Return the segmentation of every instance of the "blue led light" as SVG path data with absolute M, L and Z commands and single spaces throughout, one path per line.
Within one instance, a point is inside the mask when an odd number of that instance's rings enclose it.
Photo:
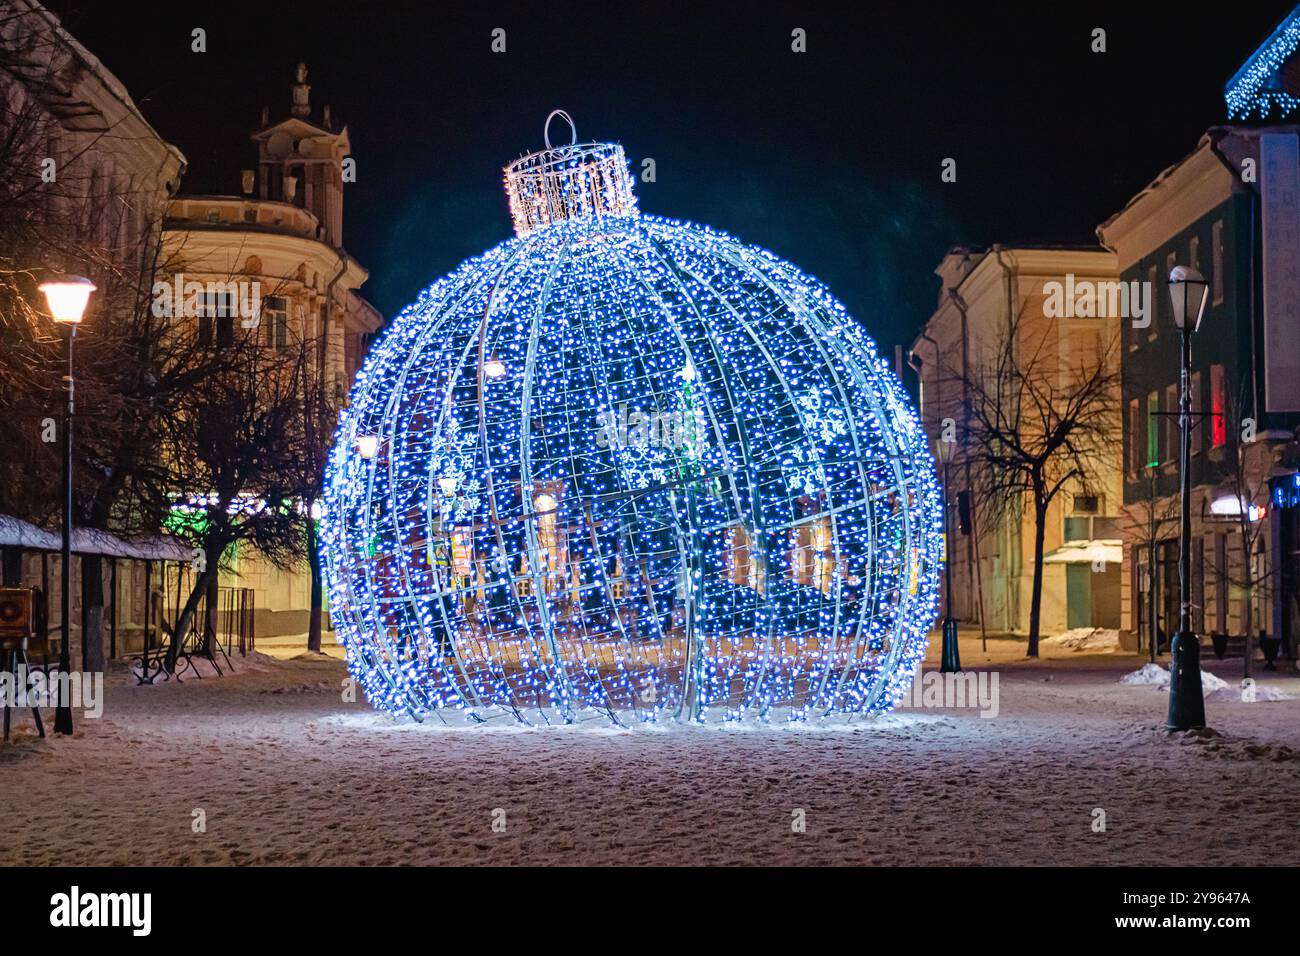
M 519 236 L 456 268 L 398 316 L 359 372 L 330 460 L 320 538 L 331 613 L 351 672 L 377 709 L 417 717 L 459 711 L 472 720 L 513 719 L 526 722 L 788 719 L 888 711 L 907 690 L 936 616 L 942 516 L 935 470 L 916 414 L 887 361 L 824 285 L 773 255 L 710 228 L 637 214 L 621 150 L 588 144 L 579 158 L 601 163 L 598 176 L 579 163 L 528 163 L 527 195 L 511 195 Z
M 1279 118 L 1284 118 L 1300 104 L 1300 99 L 1291 93 L 1274 85 L 1280 82 L 1279 71 L 1300 45 L 1300 7 L 1297 7 L 1276 29 L 1260 48 L 1253 53 L 1224 87 L 1229 119 L 1247 119 L 1256 111 L 1261 119 L 1267 119 L 1272 111 L 1276 110 Z

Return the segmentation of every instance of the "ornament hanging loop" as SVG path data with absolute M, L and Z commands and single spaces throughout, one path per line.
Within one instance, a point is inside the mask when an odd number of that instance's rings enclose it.
M 517 236 L 521 236 L 557 221 L 638 215 L 624 150 L 618 144 L 593 142 L 579 144 L 573 119 L 565 110 L 557 109 L 549 113 L 543 128 L 545 149 L 522 156 L 504 168 L 506 190 Z M 553 145 L 550 136 L 550 125 L 557 116 L 570 125 L 571 139 L 569 144 Z
M 575 146 L 577 141 L 576 132 L 576 126 L 571 116 L 565 110 L 559 109 L 555 109 L 547 116 L 544 126 L 544 139 L 545 145 L 548 150 L 554 149 L 549 136 L 549 128 L 552 121 L 558 116 L 570 125 L 571 135 L 570 147 Z

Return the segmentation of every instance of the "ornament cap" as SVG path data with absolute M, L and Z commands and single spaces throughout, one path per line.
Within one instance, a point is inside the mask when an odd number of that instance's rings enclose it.
M 613 143 L 578 143 L 572 118 L 562 110 L 554 110 L 547 118 L 544 130 L 546 149 L 525 155 L 504 168 L 505 184 L 516 235 L 522 236 L 556 222 L 588 218 L 629 217 L 639 214 L 623 147 Z M 558 116 L 570 124 L 571 143 L 552 148 L 549 133 L 550 122 Z

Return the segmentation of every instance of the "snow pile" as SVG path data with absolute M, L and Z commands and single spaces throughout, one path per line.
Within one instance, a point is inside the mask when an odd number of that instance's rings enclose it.
M 1124 684 L 1152 686 L 1162 690 L 1167 690 L 1171 680 L 1170 672 L 1158 664 L 1147 663 L 1140 669 L 1122 677 L 1119 682 Z M 1228 683 L 1209 672 L 1201 670 L 1202 694 L 1207 696 L 1212 693 L 1230 687 Z
M 1118 652 L 1120 648 L 1119 631 L 1114 629 L 1084 627 L 1072 629 L 1043 640 L 1043 646 L 1052 649 L 1067 650 L 1075 652 L 1104 653 Z
M 1251 693 L 1244 688 L 1231 686 L 1225 686 L 1214 690 L 1206 694 L 1207 699 L 1222 701 L 1239 701 L 1247 703 L 1272 702 L 1292 699 L 1290 695 L 1275 686 L 1256 685 Z
M 1227 688 L 1230 686 L 1228 682 L 1211 673 L 1201 670 L 1201 677 L 1203 694 L 1207 694 Z
M 1140 669 L 1122 677 L 1119 682 L 1123 684 L 1138 685 L 1147 685 L 1161 687 L 1167 687 L 1171 680 L 1169 671 L 1155 663 L 1147 663 Z

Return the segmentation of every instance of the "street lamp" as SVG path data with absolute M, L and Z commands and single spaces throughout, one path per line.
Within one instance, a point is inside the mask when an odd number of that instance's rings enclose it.
M 355 437 L 355 446 L 359 455 L 366 460 L 372 460 L 377 456 L 379 445 L 379 438 L 377 435 L 365 434 L 360 434 Z
M 945 541 L 945 616 L 942 626 L 941 673 L 955 673 L 961 671 L 956 622 L 952 613 L 953 600 L 952 573 L 953 560 L 949 502 L 949 466 L 955 450 L 956 441 L 941 438 L 936 444 L 937 455 L 942 465 L 943 481 L 943 521 Z
M 97 288 L 91 280 L 80 276 L 59 276 L 43 282 L 38 288 L 45 295 L 51 316 L 55 322 L 67 326 L 67 375 L 65 379 L 67 398 L 64 427 L 63 468 L 64 492 L 62 532 L 61 579 L 61 628 L 60 669 L 65 677 L 70 674 L 71 558 L 72 508 L 73 490 L 72 461 L 74 402 L 73 354 L 76 331 L 83 318 L 91 293 Z M 74 731 L 69 695 L 60 694 L 57 701 L 54 728 L 57 733 L 69 735 Z
M 1174 322 L 1180 333 L 1181 346 L 1179 422 L 1180 426 L 1180 481 L 1179 628 L 1171 643 L 1171 678 L 1167 728 L 1171 730 L 1185 730 L 1206 726 L 1199 660 L 1199 640 L 1191 627 L 1190 551 L 1191 547 L 1190 397 L 1191 336 L 1199 327 L 1206 304 L 1208 285 L 1203 276 L 1194 269 L 1179 265 L 1171 271 L 1168 282 L 1172 301 Z

